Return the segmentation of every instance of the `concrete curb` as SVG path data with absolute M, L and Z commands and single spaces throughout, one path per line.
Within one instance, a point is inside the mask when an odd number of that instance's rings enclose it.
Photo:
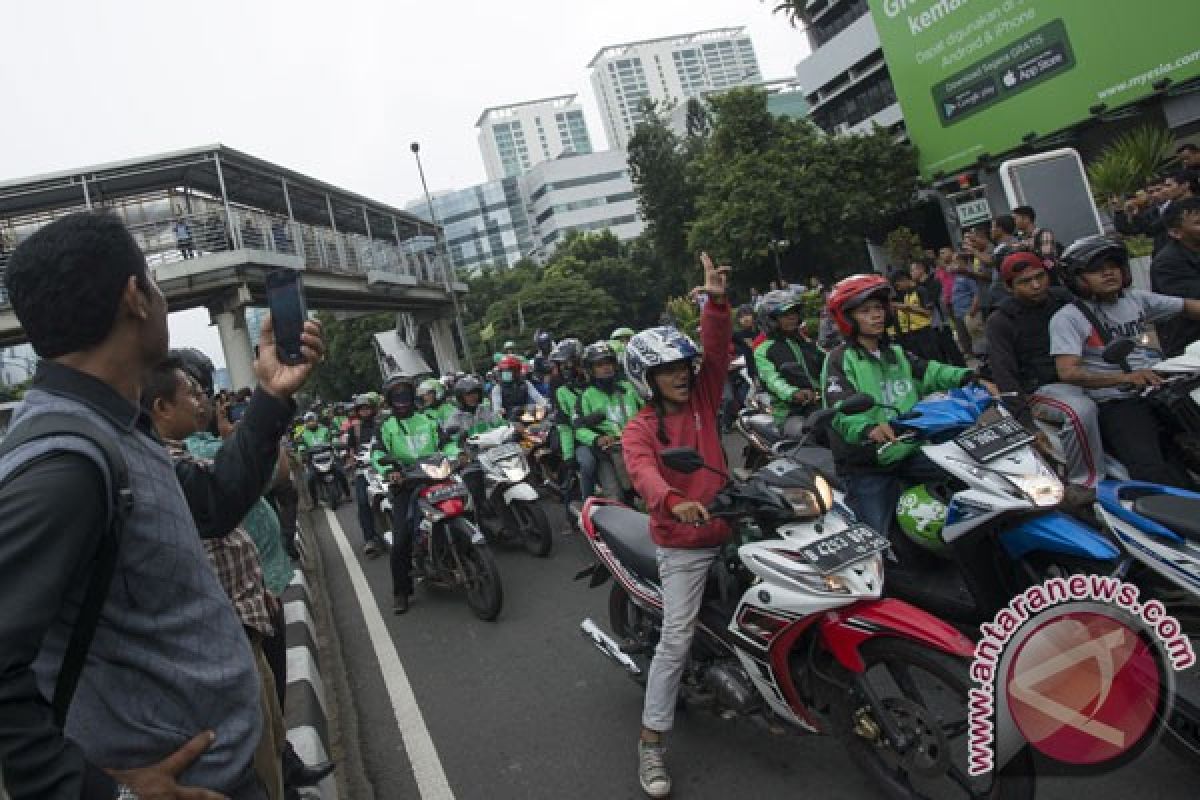
M 326 690 L 320 671 L 317 628 L 313 611 L 314 597 L 303 570 L 299 568 L 294 571 L 292 581 L 282 594 L 287 638 L 287 672 L 288 680 L 285 719 L 288 740 L 305 764 L 321 763 L 331 759 L 332 753 L 328 720 Z M 335 772 L 315 787 L 300 790 L 301 797 L 311 800 L 338 800 Z M 310 550 L 315 544 L 307 539 L 311 532 L 302 524 L 296 543 L 301 552 L 301 563 L 311 563 Z

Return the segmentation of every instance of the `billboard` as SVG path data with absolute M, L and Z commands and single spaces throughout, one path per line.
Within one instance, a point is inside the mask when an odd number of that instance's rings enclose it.
M 1027 134 L 1048 135 L 1089 117 L 1089 108 L 1103 103 L 1111 110 L 1155 92 L 1152 84 L 1166 77 L 1177 84 L 1200 75 L 1200 0 L 1155 0 L 1149 3 L 1126 0 L 868 0 L 911 140 L 918 148 L 922 176 L 954 171 L 974 163 L 980 154 L 998 155 L 1019 145 Z

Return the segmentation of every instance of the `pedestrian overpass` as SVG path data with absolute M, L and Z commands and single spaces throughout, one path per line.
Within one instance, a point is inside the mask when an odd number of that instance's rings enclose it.
M 172 311 L 205 306 L 218 328 L 233 386 L 253 386 L 252 352 L 243 309 L 265 303 L 264 276 L 279 266 L 303 271 L 308 309 L 349 312 L 394 311 L 399 315 L 397 329 L 410 345 L 426 351 L 443 371 L 458 369 L 454 333 L 458 297 L 468 288 L 454 276 L 439 248 L 440 229 L 419 217 L 218 144 L 199 148 L 0 183 L 0 347 L 21 343 L 25 337 L 2 284 L 11 249 L 39 228 L 66 214 L 87 209 L 107 209 L 121 217 L 140 245 Z

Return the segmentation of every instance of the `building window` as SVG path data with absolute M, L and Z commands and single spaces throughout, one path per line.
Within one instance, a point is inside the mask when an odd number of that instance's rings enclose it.
M 852 127 L 862 122 L 891 105 L 897 102 L 893 85 L 888 70 L 884 68 L 843 92 L 812 113 L 812 119 L 818 126 L 827 131 L 834 131 L 841 125 Z
M 835 6 L 830 10 L 809 22 L 808 28 L 815 47 L 819 48 L 831 40 L 861 17 L 868 13 L 867 0 L 849 0 Z

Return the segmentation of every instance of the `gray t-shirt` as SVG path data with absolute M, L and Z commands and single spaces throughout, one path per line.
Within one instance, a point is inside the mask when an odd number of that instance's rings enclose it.
M 1105 327 L 1109 339 L 1128 338 L 1136 339 L 1146 332 L 1147 324 L 1174 317 L 1183 311 L 1184 299 L 1137 289 L 1129 289 L 1122 292 L 1115 302 L 1106 304 L 1084 301 L 1100 323 Z M 1104 339 L 1075 305 L 1069 304 L 1056 313 L 1050 322 L 1051 355 L 1081 355 L 1084 367 L 1096 372 L 1121 372 L 1121 366 L 1108 364 L 1101 356 L 1105 347 Z M 1150 348 L 1137 347 L 1128 358 L 1129 365 L 1135 370 L 1150 368 L 1162 359 L 1161 352 Z M 1089 395 L 1096 401 L 1132 396 L 1115 388 L 1088 389 Z

